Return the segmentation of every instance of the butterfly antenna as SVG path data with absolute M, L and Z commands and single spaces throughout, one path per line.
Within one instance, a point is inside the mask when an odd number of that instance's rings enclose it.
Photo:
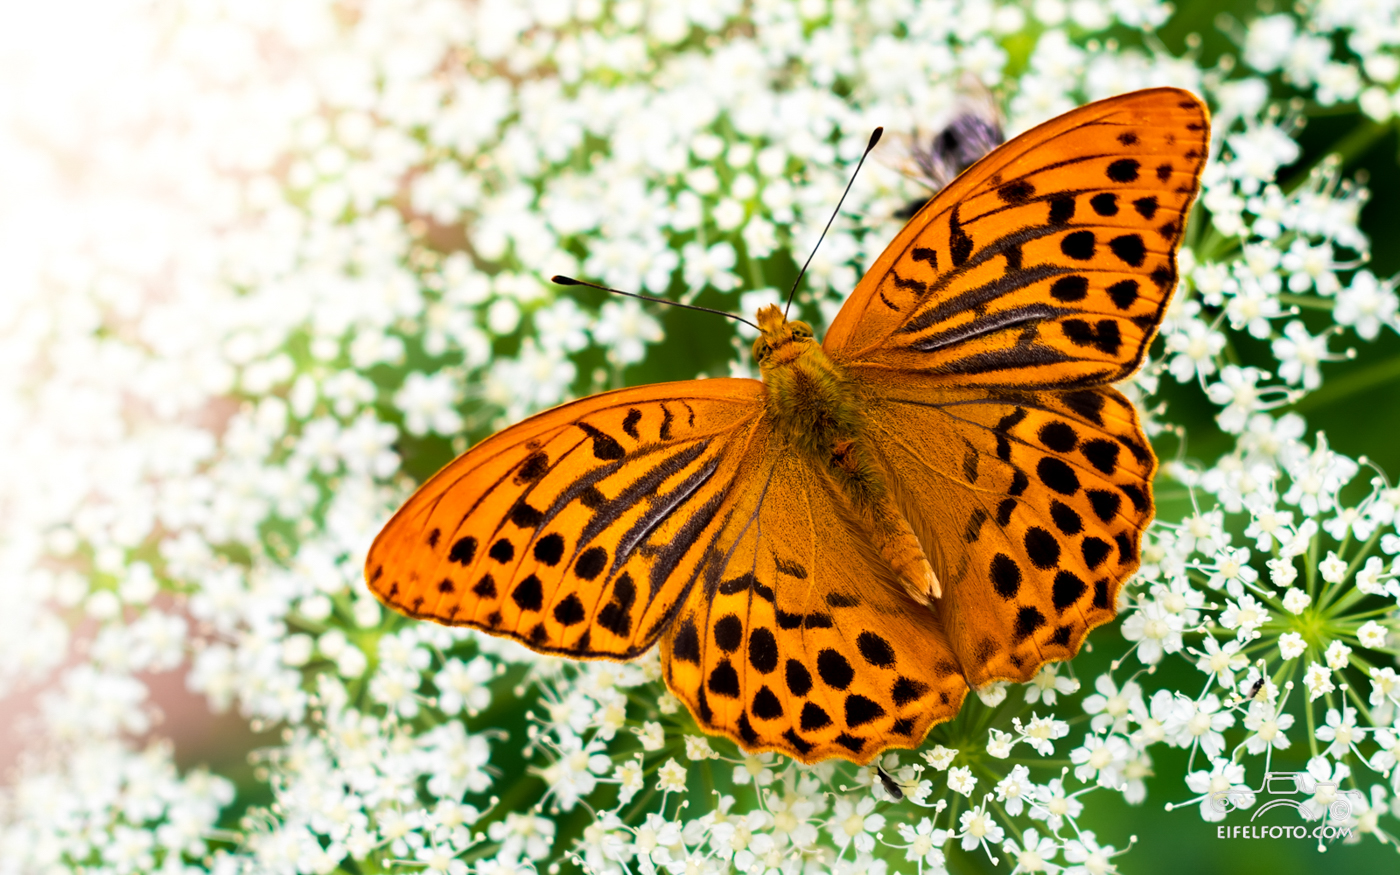
M 576 279 L 561 275 L 554 275 L 551 280 L 556 284 L 567 286 L 585 286 L 620 295 L 660 304 L 719 315 L 740 322 L 758 330 L 758 326 L 752 322 L 738 315 L 715 309 L 688 304 L 653 296 L 623 291 Z
M 826 234 L 834 221 L 862 166 L 865 159 L 878 143 L 883 133 L 883 127 L 877 127 L 873 132 L 865 149 L 832 215 L 807 260 L 804 264 L 790 291 L 784 311 L 785 320 L 790 308 L 795 292 Z

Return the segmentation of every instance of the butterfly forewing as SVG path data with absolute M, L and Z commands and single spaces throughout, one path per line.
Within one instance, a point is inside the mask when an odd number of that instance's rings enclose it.
M 887 248 L 838 315 L 823 345 L 835 358 L 956 385 L 1021 388 L 1099 384 L 1123 378 L 1139 364 L 1176 282 L 1175 253 L 1209 148 L 1206 109 L 1189 93 L 1173 89 L 1154 89 L 1091 104 L 1024 133 L 977 163 L 926 205 Z
M 538 650 L 580 656 L 631 658 L 651 645 L 674 613 L 703 556 L 703 545 L 738 472 L 738 460 L 761 412 L 761 383 L 726 379 L 649 386 L 603 394 L 547 411 L 495 435 L 441 470 L 398 512 L 376 540 L 366 564 L 371 589 L 389 605 L 410 615 L 510 636 Z
M 848 521 L 844 501 L 821 470 L 772 442 L 765 446 L 755 442 L 745 462 L 746 486 L 725 509 L 724 525 L 709 547 L 700 585 L 693 586 L 670 632 L 662 639 L 666 680 L 706 730 L 726 734 L 749 750 L 776 750 L 810 763 L 833 757 L 866 763 L 883 749 L 918 746 L 931 725 L 955 715 L 968 688 L 955 655 L 937 631 L 935 618 L 905 595 L 888 568 L 873 552 L 867 536 Z

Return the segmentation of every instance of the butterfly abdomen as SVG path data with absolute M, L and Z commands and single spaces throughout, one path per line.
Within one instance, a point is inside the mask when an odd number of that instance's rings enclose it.
M 916 600 L 926 603 L 940 595 L 940 587 L 917 537 L 898 508 L 882 466 L 878 465 L 865 435 L 866 410 L 838 364 L 832 361 L 814 340 L 790 340 L 774 347 L 778 361 L 763 369 L 769 409 L 777 433 L 784 436 L 794 451 L 808 458 L 815 468 L 826 471 L 847 505 L 855 525 Z

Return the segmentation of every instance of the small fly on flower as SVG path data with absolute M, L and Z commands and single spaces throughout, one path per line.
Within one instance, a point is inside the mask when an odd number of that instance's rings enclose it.
M 1251 683 L 1246 691 L 1242 693 L 1235 693 L 1236 697 L 1232 704 L 1236 705 L 1254 701 L 1259 695 L 1265 684 L 1265 678 L 1264 671 L 1266 665 L 1261 659 L 1256 668 L 1260 675 Z
M 1244 698 L 1247 700 L 1251 700 L 1255 699 L 1262 688 L 1264 684 L 1264 680 L 1262 676 L 1252 684 Z
M 876 772 L 887 794 L 896 802 L 904 800 L 904 793 L 902 789 L 892 776 L 881 767 L 877 767 Z

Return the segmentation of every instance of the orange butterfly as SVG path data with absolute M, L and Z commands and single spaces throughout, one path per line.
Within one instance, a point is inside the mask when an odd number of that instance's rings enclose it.
M 420 488 L 380 533 L 367 558 L 368 585 L 383 602 L 408 615 L 511 637 L 538 651 L 582 658 L 631 659 L 660 641 L 665 681 L 707 731 L 728 736 L 748 751 L 775 750 L 809 763 L 836 756 L 863 764 L 884 749 L 917 747 L 933 724 L 955 717 L 970 686 L 1029 679 L 1045 662 L 1073 657 L 1089 629 L 1113 619 L 1118 589 L 1138 566 L 1140 537 L 1153 512 L 1151 481 L 1157 464 L 1130 402 L 1110 385 L 1138 368 L 1177 280 L 1175 254 L 1208 150 L 1208 111 L 1185 90 L 1152 89 L 1098 102 L 1053 119 L 1003 145 L 962 174 L 916 214 L 862 280 L 819 345 L 808 325 L 765 307 L 754 351 L 764 380 L 708 379 L 620 389 L 562 405 L 495 434 L 452 462 Z

